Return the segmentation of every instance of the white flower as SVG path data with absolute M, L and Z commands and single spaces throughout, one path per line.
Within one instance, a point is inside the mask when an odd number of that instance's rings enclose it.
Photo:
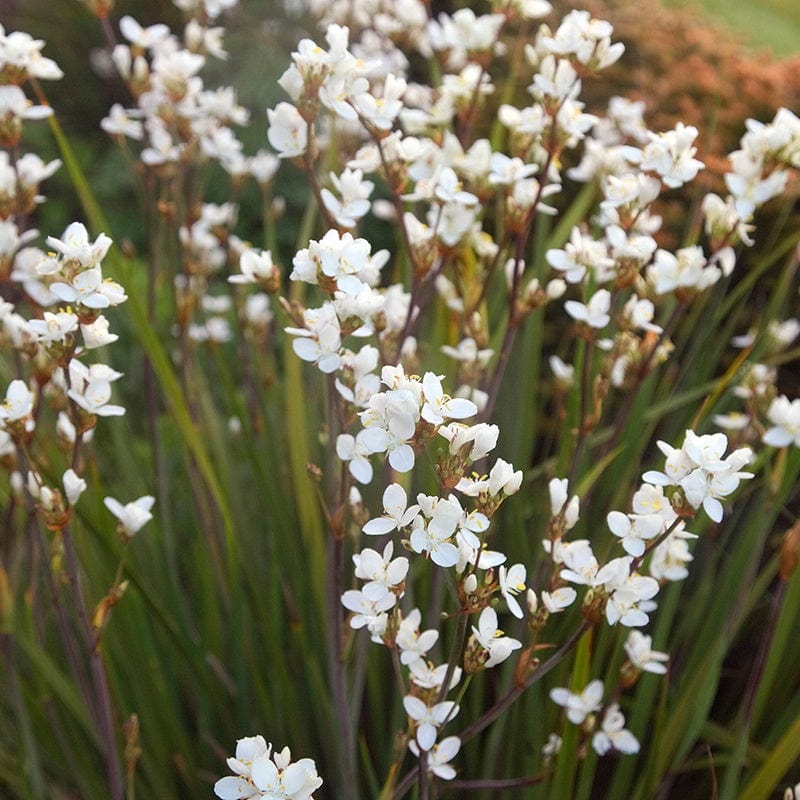
M 698 135 L 697 129 L 679 122 L 674 130 L 657 134 L 648 132 L 651 141 L 645 146 L 640 167 L 644 170 L 651 170 L 660 175 L 666 186 L 676 188 L 693 179 L 704 166 L 702 162 L 693 158 L 697 149 L 691 145 Z
M 109 322 L 102 314 L 96 318 L 94 322 L 89 324 L 80 324 L 81 331 L 84 343 L 84 347 L 88 350 L 93 349 L 110 344 L 118 340 L 118 335 L 109 332 Z
M 388 620 L 386 612 L 396 604 L 396 596 L 391 593 L 386 593 L 376 600 L 366 596 L 362 590 L 348 590 L 342 594 L 341 601 L 344 606 L 355 615 L 350 620 L 351 627 L 357 630 L 365 626 L 369 630 L 372 640 L 379 644 L 386 629 Z
M 84 268 L 96 266 L 105 256 L 112 242 L 109 237 L 101 233 L 93 243 L 89 241 L 88 231 L 82 223 L 72 222 L 62 235 L 63 239 L 58 239 L 51 236 L 47 238 L 47 244 L 62 254 L 65 260 L 75 260 Z
M 252 782 L 262 794 L 255 796 L 274 800 L 309 800 L 313 792 L 322 785 L 322 779 L 317 775 L 316 766 L 312 759 L 305 758 L 291 764 L 291 755 L 288 747 L 279 753 L 274 753 L 272 760 L 267 756 L 263 756 L 253 761 L 251 768 Z
M 268 133 L 268 141 L 278 153 L 279 158 L 290 158 L 302 155 L 306 151 L 307 143 L 307 124 L 295 107 L 289 103 L 281 102 L 275 108 L 267 110 L 269 124 Z
M 767 416 L 773 427 L 769 428 L 761 439 L 765 444 L 776 447 L 785 447 L 792 444 L 800 448 L 800 399 L 796 399 L 790 402 L 786 395 L 782 395 L 773 399 L 767 412 Z
M 680 289 L 691 289 L 701 291 L 717 282 L 722 277 L 722 271 L 707 260 L 701 246 L 691 246 L 680 249 L 674 254 L 661 249 L 657 250 L 654 261 L 647 269 L 647 279 L 653 285 L 655 293 L 660 295 Z
M 548 485 L 552 516 L 555 517 L 563 512 L 566 532 L 571 530 L 575 525 L 579 519 L 579 497 L 575 495 L 568 499 L 568 478 L 561 479 L 553 478 Z
M 373 475 L 373 469 L 368 457 L 372 452 L 364 441 L 366 432 L 362 430 L 354 437 L 350 434 L 341 434 L 337 437 L 336 446 L 336 452 L 339 459 L 348 463 L 348 468 L 352 476 L 363 485 L 371 482 Z
M 257 283 L 274 277 L 276 268 L 272 259 L 271 251 L 260 251 L 249 248 L 243 251 L 240 257 L 239 263 L 241 274 L 231 275 L 228 279 L 229 283 L 246 284 Z
M 526 570 L 524 565 L 520 564 L 515 564 L 508 569 L 502 564 L 499 569 L 499 585 L 501 594 L 505 600 L 509 609 L 514 616 L 520 619 L 523 617 L 523 612 L 515 596 L 525 590 Z
M 75 505 L 80 497 L 87 487 L 86 481 L 78 476 L 73 469 L 70 468 L 63 473 L 62 481 L 68 501 L 71 506 Z
M 727 447 L 727 436 L 723 433 L 699 436 L 687 429 L 683 447 L 678 450 L 659 440 L 658 446 L 666 456 L 665 472 L 649 471 L 643 475 L 644 480 L 661 486 L 680 485 L 690 505 L 696 509 L 702 505 L 707 514 L 717 523 L 722 519 L 723 509 L 720 499 L 728 496 L 737 488 L 741 480 L 753 478 L 753 474 L 739 469 L 752 459 L 751 448 L 741 448 L 722 458 Z
M 438 666 L 435 666 L 430 662 L 423 658 L 417 658 L 409 664 L 410 679 L 413 684 L 421 688 L 428 689 L 441 689 L 447 674 L 448 666 L 446 663 Z M 461 681 L 462 671 L 460 667 L 456 667 L 453 671 L 448 689 L 454 688 Z
M 88 367 L 76 359 L 72 359 L 69 364 L 70 388 L 67 392 L 68 397 L 86 412 L 100 416 L 117 416 L 124 415 L 125 411 L 123 407 L 108 403 L 111 397 L 111 382 L 123 375 L 102 364 L 95 364 Z
M 389 131 L 393 126 L 394 120 L 403 108 L 402 95 L 406 92 L 407 84 L 403 78 L 390 73 L 385 78 L 382 94 L 378 99 L 368 92 L 361 93 L 354 98 L 354 104 L 360 116 L 371 125 L 382 131 Z
M 339 176 L 330 172 L 330 178 L 338 192 L 340 197 L 336 197 L 330 190 L 323 188 L 321 194 L 324 206 L 342 228 L 354 228 L 358 220 L 368 213 L 370 206 L 369 196 L 374 188 L 373 182 L 363 180 L 363 171 L 347 169 Z
M 429 771 L 441 779 L 446 780 L 452 780 L 456 775 L 456 771 L 449 763 L 459 752 L 461 745 L 461 739 L 456 736 L 450 736 L 433 745 L 427 755 L 427 766 Z M 416 740 L 411 740 L 408 745 L 413 754 L 419 756 L 420 752 Z
M 235 775 L 222 778 L 215 783 L 214 789 L 216 796 L 222 800 L 248 800 L 258 795 L 259 791 L 251 781 L 251 768 L 254 761 L 263 757 L 268 757 L 271 749 L 261 735 L 253 737 L 246 737 L 237 741 L 235 757 L 226 759 L 228 766 Z
M 656 674 L 665 674 L 667 670 L 665 664 L 669 659 L 668 654 L 651 650 L 652 637 L 643 634 L 637 630 L 631 630 L 624 646 L 629 660 L 635 668 Z
M 403 487 L 398 484 L 394 483 L 388 486 L 383 494 L 384 515 L 370 520 L 362 527 L 363 532 L 372 535 L 382 535 L 407 526 L 412 523 L 419 511 L 419 505 L 407 506 L 407 495 Z
M 416 517 L 409 541 L 412 550 L 420 554 L 427 553 L 433 562 L 444 569 L 457 565 L 459 558 L 459 549 L 451 540 L 453 530 L 448 531 L 444 526 L 436 524 L 426 526 L 421 517 Z
M 565 310 L 574 319 L 598 330 L 604 328 L 610 321 L 609 309 L 611 296 L 609 290 L 601 289 L 594 294 L 586 304 L 571 300 L 565 301 Z
M 300 359 L 313 363 L 325 374 L 329 374 L 337 370 L 340 364 L 341 334 L 340 324 L 333 304 L 328 302 L 318 309 L 306 309 L 303 313 L 304 328 L 286 327 L 285 331 L 300 338 L 293 340 L 292 347 L 295 353 Z
M 639 743 L 630 731 L 624 729 L 625 718 L 616 702 L 609 706 L 604 715 L 601 730 L 594 734 L 592 741 L 592 746 L 599 755 L 604 755 L 611 750 L 626 754 L 633 754 L 639 752 L 640 747 Z
M 155 497 L 146 495 L 124 505 L 113 497 L 104 497 L 104 504 L 113 515 L 119 520 L 118 525 L 124 535 L 130 537 L 136 534 L 153 516 L 150 510 L 155 502 Z
M 522 643 L 516 639 L 503 635 L 503 631 L 499 630 L 497 615 L 493 608 L 487 606 L 481 613 L 478 622 L 478 628 L 472 627 L 473 634 L 477 643 L 487 651 L 488 658 L 484 666 L 488 668 L 503 662 L 516 650 L 522 648 Z
M 685 579 L 689 574 L 686 565 L 694 559 L 689 550 L 686 539 L 674 532 L 652 552 L 648 568 L 651 576 L 657 580 L 677 581 Z
M 406 695 L 403 699 L 403 705 L 409 717 L 416 725 L 416 741 L 420 749 L 424 751 L 430 750 L 436 741 L 437 729 L 458 714 L 459 706 L 452 701 L 444 701 L 431 706 L 427 705 L 420 699 L 412 695 Z
M 440 378 L 432 372 L 426 372 L 422 380 L 425 402 L 420 413 L 422 418 L 434 425 L 441 425 L 445 419 L 463 419 L 475 415 L 478 407 L 471 401 L 463 398 L 451 398 L 444 394 Z
M 139 120 L 132 118 L 132 112 L 126 111 L 120 104 L 116 103 L 112 105 L 107 117 L 103 118 L 100 124 L 102 129 L 107 133 L 111 135 L 122 135 L 137 140 L 141 140 L 144 132 L 143 125 Z
M 622 539 L 622 545 L 626 552 L 633 556 L 638 557 L 643 555 L 645 551 L 645 541 L 652 539 L 659 535 L 664 528 L 664 521 L 662 517 L 656 514 L 643 515 L 633 514 L 627 515 L 617 511 L 611 511 L 607 517 L 607 523 L 612 533 Z
M 565 688 L 555 688 L 550 691 L 550 698 L 557 704 L 567 709 L 567 718 L 574 724 L 579 725 L 583 723 L 587 716 L 599 710 L 601 706 L 603 693 L 603 682 L 599 680 L 593 680 L 581 693 L 574 693 Z
M 44 319 L 33 319 L 28 322 L 28 326 L 35 336 L 37 341 L 46 344 L 52 342 L 63 342 L 67 336 L 78 328 L 78 317 L 66 311 L 60 311 L 54 314 L 49 311 L 44 311 Z
M 563 250 L 555 249 L 548 250 L 545 255 L 548 264 L 563 273 L 565 280 L 569 283 L 580 283 L 589 269 L 596 275 L 599 282 L 603 282 L 613 276 L 614 259 L 609 257 L 605 244 L 601 241 L 596 241 L 589 236 L 582 234 L 580 228 L 576 226 L 572 230 L 569 241 Z
M 33 410 L 33 404 L 34 396 L 24 381 L 16 379 L 12 381 L 8 387 L 5 402 L 0 405 L 0 423 L 16 422 L 31 417 Z
M 577 597 L 577 592 L 571 587 L 561 587 L 552 592 L 542 591 L 541 594 L 542 602 L 549 613 L 558 613 L 564 610 L 572 604 Z
M 599 583 L 598 574 L 600 567 L 590 545 L 587 540 L 577 540 L 563 544 L 560 555 L 566 568 L 560 571 L 560 578 L 577 584 L 593 586 Z
M 363 595 L 371 600 L 380 600 L 387 594 L 399 588 L 405 579 L 409 566 L 409 560 L 403 556 L 393 559 L 393 542 L 389 541 L 386 545 L 382 554 L 370 548 L 365 548 L 358 554 L 352 556 L 355 567 L 355 578 L 368 581 L 362 588 Z
M 434 646 L 439 636 L 438 630 L 430 629 L 420 633 L 419 628 L 421 620 L 421 612 L 415 608 L 407 615 L 403 619 L 399 626 L 396 641 L 397 647 L 401 650 L 400 659 L 402 664 L 410 665 L 417 661 Z
M 611 592 L 606 604 L 606 617 L 609 624 L 614 625 L 618 622 L 627 627 L 642 627 L 650 620 L 646 612 L 655 609 L 655 603 L 648 602 L 659 592 L 659 583 L 653 578 L 636 574 L 629 574 L 631 558 L 614 559 L 598 572 L 598 582 L 604 582 L 606 590 Z
M 460 455 L 467 444 L 472 443 L 472 447 L 467 456 L 469 462 L 477 461 L 485 457 L 496 445 L 499 433 L 498 425 L 489 425 L 485 423 L 480 423 L 470 426 L 455 422 L 448 425 L 442 425 L 437 432 L 450 442 L 449 451 L 451 455 Z

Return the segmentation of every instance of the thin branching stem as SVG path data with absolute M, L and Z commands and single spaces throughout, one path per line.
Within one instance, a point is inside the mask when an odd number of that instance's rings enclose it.
M 94 704 L 101 745 L 103 749 L 106 772 L 111 800 L 124 800 L 124 787 L 122 773 L 117 745 L 110 690 L 100 647 L 96 642 L 81 586 L 80 569 L 74 542 L 69 523 L 62 528 L 61 532 L 65 555 L 66 567 L 81 633 L 88 646 L 90 670 L 94 692 Z
M 490 725 L 500 716 L 522 695 L 525 690 L 543 678 L 565 658 L 589 628 L 589 623 L 584 621 L 555 653 L 531 672 L 522 684 L 514 686 L 477 720 L 461 731 L 458 735 L 462 743 L 469 741 Z M 410 770 L 397 785 L 392 796 L 394 800 L 404 797 L 416 781 L 419 772 L 420 764 Z

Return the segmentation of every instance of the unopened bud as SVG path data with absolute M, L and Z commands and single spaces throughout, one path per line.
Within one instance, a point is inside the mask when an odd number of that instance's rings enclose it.
M 547 299 L 551 301 L 558 299 L 565 294 L 567 287 L 566 282 L 562 279 L 553 279 L 547 283 L 546 290 Z
M 25 481 L 20 471 L 16 470 L 11 473 L 9 480 L 11 490 L 17 500 L 19 501 L 23 499 L 24 487 Z
M 780 553 L 780 562 L 779 577 L 785 582 L 789 581 L 800 563 L 800 522 L 796 522 L 787 532 L 784 537 Z
M 87 9 L 99 19 L 104 19 L 108 17 L 114 5 L 114 0 L 82 0 Z
M 633 687 L 641 674 L 641 669 L 636 667 L 628 660 L 626 660 L 620 669 L 620 685 L 623 690 Z
M 591 624 L 599 624 L 604 618 L 605 611 L 608 600 L 608 596 L 605 593 L 590 589 L 585 596 L 582 607 L 582 613 L 585 620 Z

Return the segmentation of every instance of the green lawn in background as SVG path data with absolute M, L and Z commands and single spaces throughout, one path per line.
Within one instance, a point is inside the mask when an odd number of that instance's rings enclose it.
M 666 0 L 666 5 L 679 6 L 693 6 L 704 10 L 709 16 L 726 24 L 741 34 L 745 43 L 754 50 L 770 49 L 776 56 L 787 57 L 800 54 L 800 0 Z

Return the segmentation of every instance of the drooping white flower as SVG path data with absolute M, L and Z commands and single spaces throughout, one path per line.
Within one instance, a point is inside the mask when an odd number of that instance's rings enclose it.
M 631 630 L 625 643 L 625 650 L 632 665 L 638 669 L 656 674 L 665 674 L 667 670 L 666 663 L 670 657 L 665 653 L 651 649 L 652 637 L 644 634 L 637 630 Z
M 550 614 L 558 613 L 566 609 L 574 602 L 577 597 L 577 592 L 571 587 L 561 587 L 552 592 L 542 591 L 541 593 L 542 603 Z
M 121 502 L 112 497 L 104 497 L 104 504 L 108 509 L 118 520 L 118 525 L 124 535 L 131 538 L 153 517 L 151 510 L 155 502 L 155 497 L 147 495 L 130 502 L 123 506 Z
M 118 335 L 109 332 L 109 322 L 105 316 L 99 315 L 93 323 L 80 325 L 81 331 L 85 348 L 88 350 L 95 349 L 112 343 L 118 340 Z
M 66 496 L 70 505 L 74 506 L 87 487 L 86 481 L 78 476 L 73 469 L 70 468 L 63 473 L 62 480 Z
M 568 478 L 561 479 L 553 478 L 548 485 L 549 494 L 551 505 L 551 513 L 554 518 L 563 512 L 564 518 L 565 530 L 568 531 L 572 529 L 579 519 L 579 497 L 575 495 L 568 499 Z
M 523 612 L 521 607 L 516 599 L 516 595 L 525 590 L 526 570 L 524 564 L 515 564 L 506 570 L 505 564 L 499 567 L 499 585 L 501 594 L 505 600 L 509 610 L 517 618 L 522 619 Z

